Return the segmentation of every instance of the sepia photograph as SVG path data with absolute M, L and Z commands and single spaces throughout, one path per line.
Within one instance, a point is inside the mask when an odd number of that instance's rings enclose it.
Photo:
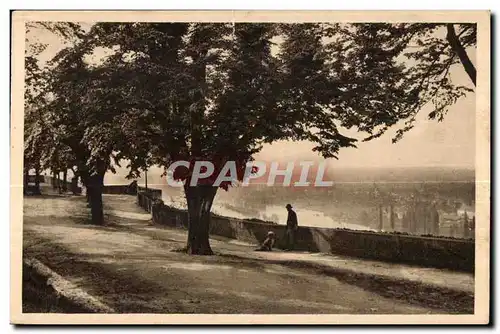
M 486 11 L 411 12 L 203 11 L 99 11 L 13 11 L 12 16 L 11 199 L 11 322 L 18 324 L 314 324 L 485 324 L 489 323 L 490 238 L 490 13 Z

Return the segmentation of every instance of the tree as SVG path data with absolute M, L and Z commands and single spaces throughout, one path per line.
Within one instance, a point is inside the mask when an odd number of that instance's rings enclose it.
M 42 152 L 49 150 L 49 146 L 53 143 L 51 136 L 45 126 L 44 116 L 40 109 L 46 102 L 46 97 L 45 93 L 47 86 L 46 74 L 47 69 L 38 59 L 45 50 L 47 45 L 37 40 L 32 33 L 34 31 L 43 31 L 52 33 L 62 38 L 63 41 L 68 41 L 73 42 L 82 36 L 83 32 L 78 24 L 66 22 L 27 22 L 26 28 L 25 77 L 25 95 L 24 104 L 25 108 L 24 119 L 24 169 L 25 179 L 28 175 L 28 171 L 32 168 L 35 169 L 35 182 L 36 192 L 40 194 L 39 183 L 39 176 L 41 171 L 44 167 L 43 156 Z
M 428 117 L 442 121 L 449 108 L 460 98 L 473 91 L 471 87 L 455 84 L 451 78 L 450 71 L 453 66 L 463 66 L 475 87 L 475 69 L 466 52 L 467 49 L 476 49 L 477 24 L 402 23 L 398 24 L 374 23 L 334 25 L 329 28 L 330 41 L 327 47 L 333 61 L 332 66 L 343 78 L 351 78 L 350 82 L 341 89 L 351 93 L 352 98 L 346 110 L 344 103 L 337 106 L 350 115 L 350 109 L 367 110 L 362 114 L 370 120 L 379 120 L 376 131 L 364 125 L 358 129 L 371 134 L 364 140 L 371 140 L 380 136 L 390 127 L 395 125 L 399 121 L 404 121 L 403 127 L 399 129 L 393 141 L 395 142 L 402 138 L 403 134 L 412 128 L 417 114 L 426 106 L 432 107 Z
M 214 182 L 220 172 L 229 177 L 229 170 L 223 169 L 227 161 L 235 161 L 233 179 L 241 180 L 252 156 L 266 143 L 282 140 L 308 140 L 315 144 L 314 150 L 326 158 L 336 157 L 341 147 L 355 147 L 356 139 L 341 134 L 343 128 L 354 128 L 369 135 L 366 140 L 376 138 L 400 121 L 408 122 L 398 135 L 410 129 L 416 113 L 426 104 L 436 100 L 432 117 L 440 119 L 448 107 L 471 89 L 451 84 L 448 76 L 449 68 L 456 59 L 445 61 L 449 48 L 437 48 L 433 25 L 389 25 L 379 24 L 353 25 L 241 23 L 98 23 L 84 37 L 76 58 L 69 60 L 56 77 L 57 102 L 51 107 L 58 112 L 63 124 L 70 122 L 81 132 L 71 147 L 73 152 L 81 155 L 79 169 L 88 173 L 88 184 L 92 187 L 91 177 L 101 178 L 111 165 L 109 158 L 129 160 L 130 176 L 138 176 L 141 170 L 152 165 L 167 167 L 174 161 L 185 160 L 190 162 L 189 168 L 177 168 L 173 178 L 185 181 L 184 190 L 188 204 L 189 222 L 187 252 L 191 254 L 213 254 L 209 242 L 210 210 L 217 191 Z M 190 186 L 194 165 L 201 160 L 209 160 L 215 165 L 214 176 Z M 90 66 L 82 61 L 85 55 L 92 54 L 98 47 L 107 49 L 109 54 L 100 65 Z M 407 51 L 414 36 L 423 42 L 415 51 Z M 219 187 L 227 190 L 234 180 L 225 180 Z M 411 65 L 401 61 L 402 55 L 416 63 Z M 466 33 L 460 32 L 458 36 L 463 46 Z M 71 109 L 75 115 L 64 116 Z
M 93 66 L 87 63 L 84 58 L 87 50 L 84 44 L 80 43 L 75 46 L 64 49 L 53 60 L 54 67 L 51 69 L 49 91 L 52 97 L 45 107 L 45 112 L 49 120 L 45 125 L 51 130 L 55 143 L 64 147 L 63 152 L 67 152 L 64 162 L 75 166 L 75 174 L 79 176 L 87 189 L 91 209 L 92 223 L 102 225 L 104 221 L 102 195 L 104 176 L 107 171 L 115 172 L 112 162 L 115 148 L 123 137 L 119 126 L 114 122 L 115 114 L 120 112 L 120 106 L 113 103 L 116 98 L 114 94 L 113 85 L 117 71 L 108 67 L 104 64 Z

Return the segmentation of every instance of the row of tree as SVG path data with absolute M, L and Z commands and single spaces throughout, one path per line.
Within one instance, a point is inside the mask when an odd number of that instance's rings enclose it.
M 138 177 L 141 171 L 153 165 L 167 168 L 175 160 L 209 160 L 216 165 L 216 175 L 227 161 L 236 161 L 238 180 L 242 178 L 247 163 L 265 144 L 280 140 L 306 140 L 316 144 L 314 150 L 326 158 L 336 157 L 340 148 L 355 147 L 357 139 L 342 135 L 342 129 L 355 128 L 369 140 L 379 137 L 390 127 L 399 126 L 394 142 L 413 126 L 416 114 L 426 105 L 432 105 L 429 118 L 441 120 L 450 106 L 473 88 L 452 83 L 450 69 L 457 64 L 465 69 L 475 84 L 475 70 L 465 51 L 476 44 L 476 26 L 467 24 L 454 25 L 436 24 L 343 24 L 199 23 L 98 23 L 86 30 L 74 23 L 31 23 L 27 29 L 51 31 L 70 43 L 49 62 L 42 65 L 38 58 L 46 45 L 28 40 L 26 59 L 25 146 L 25 168 L 39 170 L 50 169 L 56 173 L 71 169 L 87 188 L 93 224 L 103 224 L 102 191 L 104 175 L 127 160 L 130 178 Z M 211 206 L 217 191 L 212 178 L 194 187 L 188 187 L 192 170 L 179 168 L 174 175 L 175 179 L 188 181 L 184 187 L 189 213 L 187 252 L 191 254 L 212 254 L 208 238 Z M 219 187 L 227 190 L 231 183 L 229 179 Z

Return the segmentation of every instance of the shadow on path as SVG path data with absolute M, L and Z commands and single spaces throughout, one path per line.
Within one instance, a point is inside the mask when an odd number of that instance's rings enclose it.
M 275 264 L 285 266 L 290 268 L 303 270 L 309 272 L 313 271 L 317 274 L 333 277 L 342 282 L 359 287 L 387 298 L 396 299 L 418 306 L 429 307 L 437 309 L 444 309 L 452 313 L 469 314 L 474 314 L 474 295 L 469 293 L 440 287 L 439 288 L 408 280 L 394 279 L 384 276 L 355 272 L 304 261 L 260 259 L 260 262 L 267 264 Z M 251 260 L 247 258 L 231 254 L 219 254 L 219 256 L 241 261 L 243 263 L 247 261 L 255 265 L 255 260 Z

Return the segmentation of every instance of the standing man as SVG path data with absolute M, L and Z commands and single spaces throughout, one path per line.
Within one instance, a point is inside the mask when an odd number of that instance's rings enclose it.
M 295 235 L 298 228 L 298 222 L 296 213 L 292 209 L 292 205 L 287 203 L 286 207 L 288 214 L 286 232 L 286 250 L 293 250 L 295 241 Z

